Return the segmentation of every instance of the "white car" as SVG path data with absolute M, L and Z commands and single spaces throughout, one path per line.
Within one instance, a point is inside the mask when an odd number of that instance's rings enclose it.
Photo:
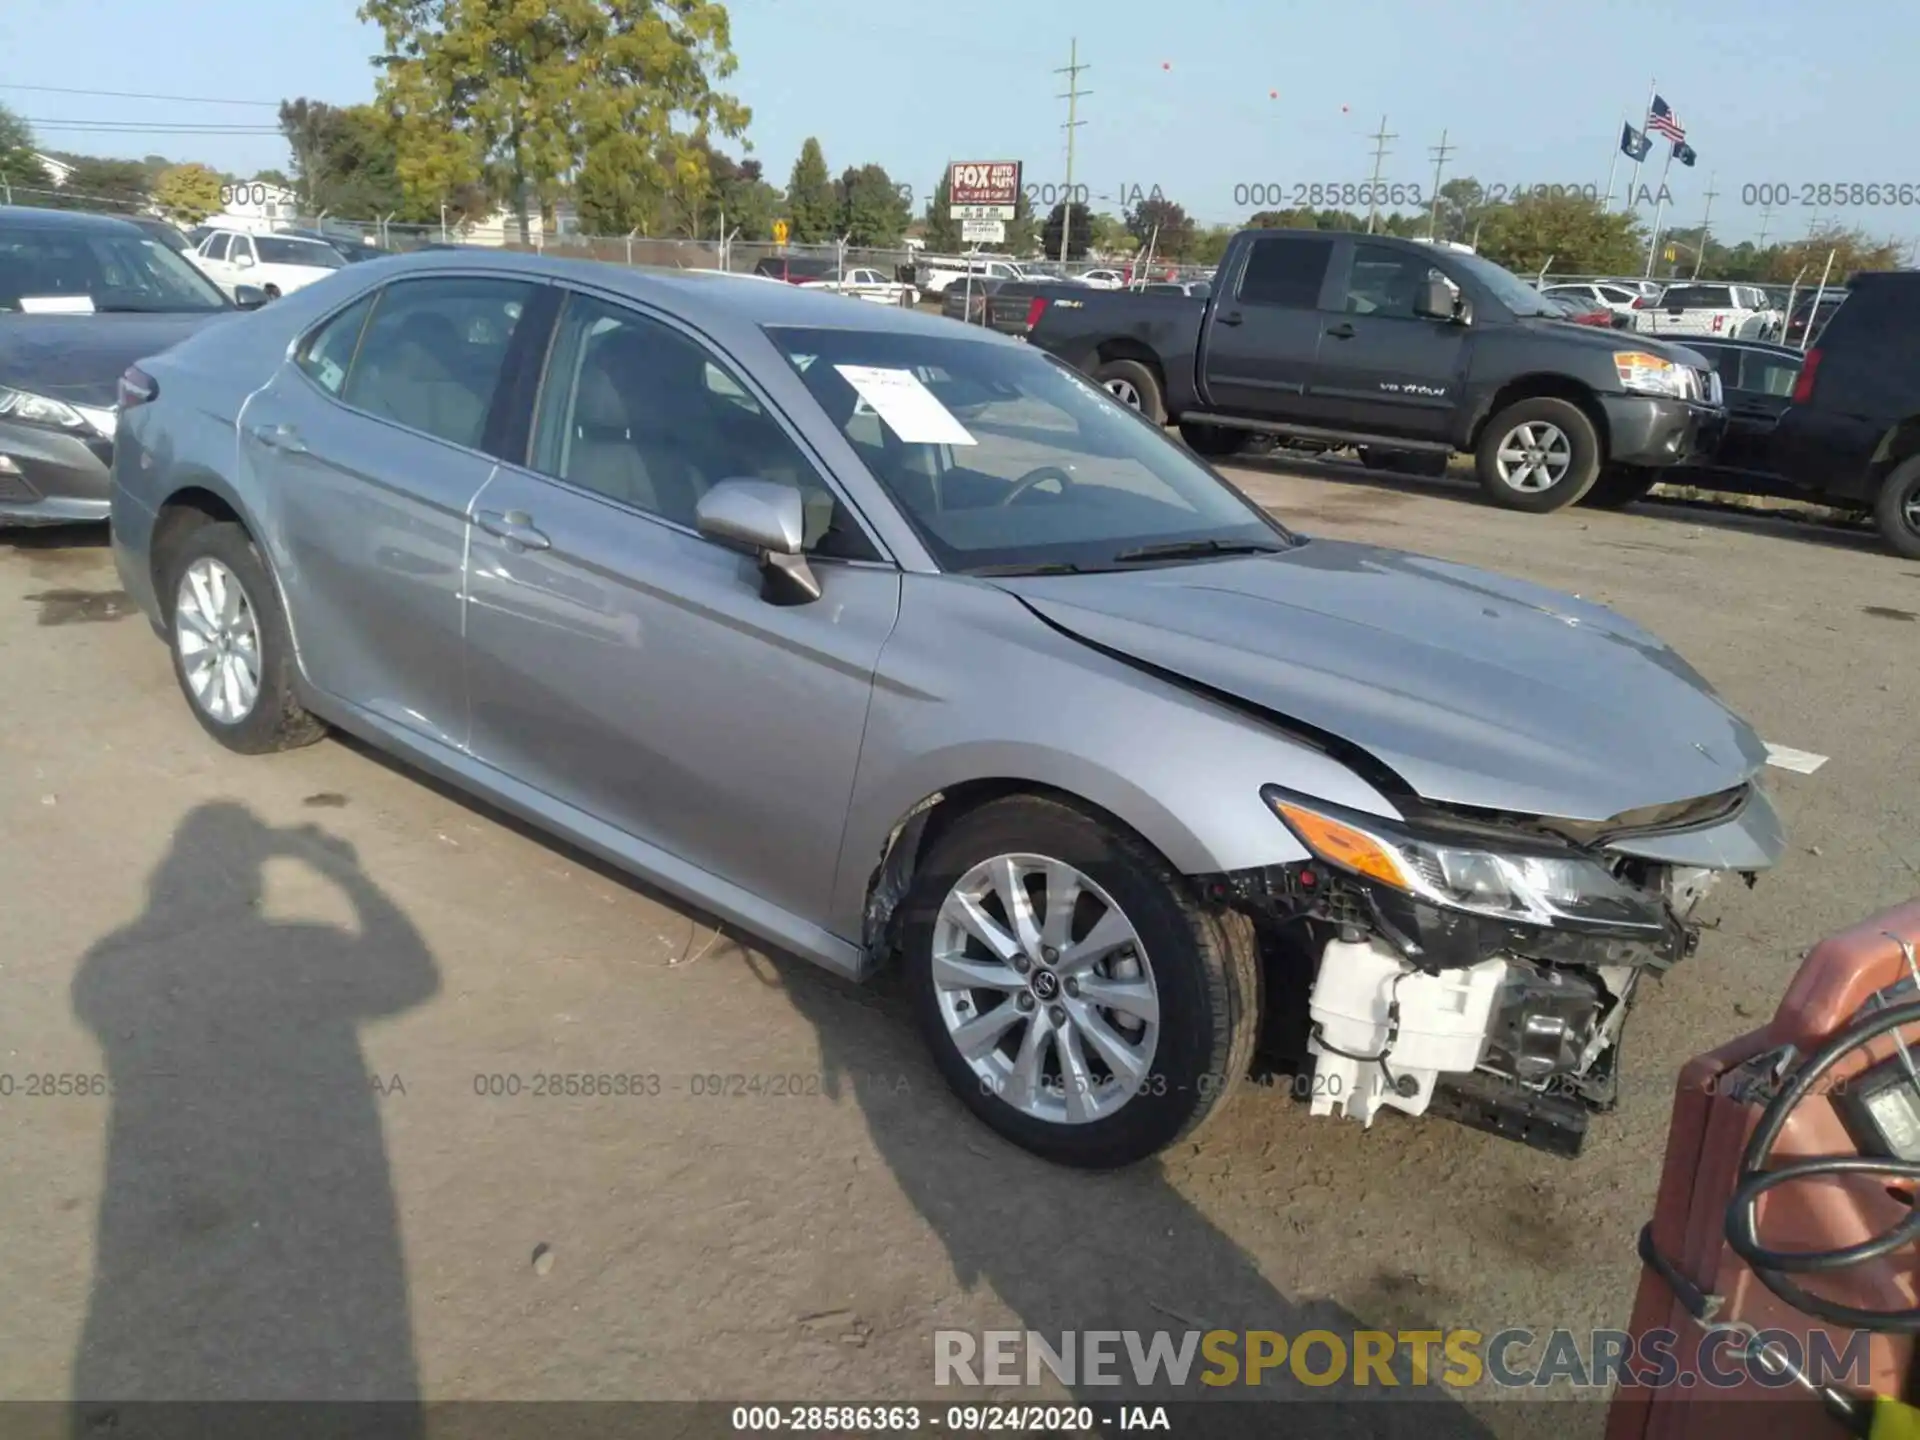
M 1121 271 L 1110 269 L 1096 269 L 1081 273 L 1076 278 L 1079 282 L 1096 288 L 1109 290 L 1122 288 L 1126 281 Z
M 1550 297 L 1573 299 L 1594 304 L 1605 308 L 1617 316 L 1632 316 L 1636 308 L 1635 302 L 1647 298 L 1644 293 L 1627 285 L 1610 282 L 1566 282 L 1546 285 L 1540 293 Z
M 239 231 L 215 230 L 204 238 L 190 259 L 231 297 L 237 285 L 257 286 L 271 298 L 289 294 L 347 265 L 340 252 L 322 241 L 285 235 L 254 235 Z
M 1742 284 L 1685 282 L 1669 285 L 1658 299 L 1634 311 L 1634 330 L 1669 336 L 1711 336 L 1732 339 L 1758 339 L 1777 332 L 1784 325 L 1784 316 L 1760 287 Z
M 842 279 L 805 280 L 800 283 L 807 288 L 819 288 L 873 303 L 911 307 L 918 303 L 920 297 L 918 288 L 889 278 L 881 271 L 868 268 L 847 269 Z
M 935 260 L 926 262 L 926 274 L 923 287 L 928 296 L 943 296 L 949 285 L 964 281 L 970 272 L 976 279 L 1021 280 L 1029 278 L 1016 262 L 983 256 L 976 261 Z

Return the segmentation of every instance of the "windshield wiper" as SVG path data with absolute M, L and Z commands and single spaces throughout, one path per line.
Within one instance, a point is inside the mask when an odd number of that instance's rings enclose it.
M 1093 573 L 1093 568 L 1066 562 L 1031 562 L 970 567 L 962 573 L 983 577 L 1003 577 Z
M 1241 554 L 1278 553 L 1287 548 L 1281 544 L 1262 541 L 1225 541 L 1215 538 L 1168 542 L 1137 547 L 1119 552 L 1112 558 L 1115 564 L 1169 559 L 1178 559 Z

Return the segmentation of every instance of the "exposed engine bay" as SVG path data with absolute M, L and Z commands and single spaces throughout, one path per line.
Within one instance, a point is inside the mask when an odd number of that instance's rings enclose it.
M 1428 814 L 1401 826 L 1339 812 L 1276 790 L 1265 797 L 1317 859 L 1211 878 L 1213 897 L 1250 913 L 1262 929 L 1264 950 L 1306 1003 L 1273 1007 L 1294 1013 L 1291 1063 L 1316 1116 L 1341 1114 L 1370 1126 L 1382 1109 L 1440 1115 L 1570 1158 L 1580 1152 L 1590 1116 L 1615 1106 L 1622 1032 L 1640 986 L 1692 953 L 1698 941 L 1697 906 L 1725 870 L 1651 862 L 1607 847 L 1620 833 L 1555 834 L 1543 823 Z M 1673 828 L 1673 815 L 1659 815 L 1652 828 Z M 1682 825 L 1700 824 L 1698 806 Z

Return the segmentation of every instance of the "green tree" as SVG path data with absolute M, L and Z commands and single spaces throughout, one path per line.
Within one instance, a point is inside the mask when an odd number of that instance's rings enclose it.
M 950 175 L 948 170 L 943 170 L 925 210 L 925 225 L 924 236 L 927 250 L 935 254 L 956 254 L 962 249 L 961 229 L 958 221 L 951 217 Z
M 1485 188 L 1473 177 L 1460 177 L 1443 184 L 1438 191 L 1437 220 L 1437 239 L 1469 243 L 1491 207 Z
M 35 151 L 32 131 L 25 121 L 5 106 L 0 106 L 0 186 L 16 185 L 40 189 L 50 186 L 50 178 Z
M 258 171 L 250 178 L 254 181 L 275 185 L 283 189 L 291 190 L 295 189 L 294 183 L 286 173 L 276 168 L 269 168 Z
M 1066 202 L 1058 202 L 1050 211 L 1042 230 L 1041 249 L 1044 257 L 1055 260 L 1078 260 L 1084 258 L 1092 247 L 1094 224 L 1090 207 L 1085 203 L 1073 202 L 1070 212 Z M 1066 232 L 1066 255 L 1062 255 L 1063 228 Z
M 1088 226 L 1090 251 L 1096 254 L 1112 253 L 1131 240 L 1123 221 L 1107 212 L 1095 212 L 1090 217 Z
M 63 208 L 138 211 L 149 205 L 151 184 L 146 168 L 140 162 L 84 157 L 73 161 L 71 172 L 61 187 L 62 196 L 57 203 Z
M 1760 279 L 1772 283 L 1790 283 L 1798 276 L 1804 286 L 1815 286 L 1826 273 L 1829 285 L 1841 285 L 1858 272 L 1901 269 L 1901 247 L 1895 242 L 1874 242 L 1861 231 L 1835 225 L 1819 229 L 1805 239 L 1768 247 Z M 1831 272 L 1827 271 L 1829 255 L 1833 256 Z
M 358 14 L 381 28 L 386 52 L 377 57 L 379 101 L 397 125 L 397 173 L 403 187 L 420 205 L 436 207 L 468 186 L 483 184 L 517 212 L 523 241 L 529 238 L 531 205 L 548 218 L 567 177 L 611 189 L 623 167 L 638 167 L 640 181 L 657 194 L 686 181 L 701 161 L 675 142 L 743 134 L 751 112 L 713 85 L 735 71 L 727 10 L 713 0 L 365 0 Z
M 910 204 L 905 191 L 894 182 L 882 166 L 872 163 L 856 168 L 848 167 L 834 187 L 841 211 L 840 229 L 853 245 L 874 248 L 890 248 L 898 246 L 911 219 Z
M 1197 234 L 1189 257 L 1195 264 L 1208 265 L 1218 265 L 1223 258 L 1228 244 L 1238 228 L 1233 226 L 1211 226 Z
M 169 168 L 160 174 L 153 188 L 153 201 L 170 219 L 190 225 L 198 224 L 222 209 L 220 176 L 205 165 L 189 163 Z
M 1040 248 L 1040 227 L 1034 215 L 1031 202 L 1026 191 L 1023 187 L 1016 195 L 1013 218 L 1006 222 L 1004 240 L 981 248 L 1017 256 L 1030 256 Z
M 763 241 L 771 239 L 773 222 L 780 217 L 783 200 L 780 191 L 765 180 L 761 161 L 747 158 L 737 162 L 724 155 L 715 155 L 714 160 L 715 201 L 729 233 L 737 232 L 742 240 Z
M 1528 196 L 1517 201 L 1492 207 L 1477 224 L 1481 236 L 1477 249 L 1488 258 L 1521 275 L 1533 275 L 1550 261 L 1557 272 L 1580 274 L 1636 273 L 1644 263 L 1646 240 L 1632 212 L 1605 212 L 1599 202 L 1580 195 Z
M 1159 196 L 1154 196 L 1140 200 L 1126 212 L 1124 223 L 1144 252 L 1151 242 L 1153 256 L 1175 261 L 1184 257 L 1193 242 L 1196 227 L 1181 205 Z
M 795 243 L 826 243 L 840 238 L 841 214 L 822 149 L 817 138 L 807 137 L 792 169 L 786 195 L 790 237 Z

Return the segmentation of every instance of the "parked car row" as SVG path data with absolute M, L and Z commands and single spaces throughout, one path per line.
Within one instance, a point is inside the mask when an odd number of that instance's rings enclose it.
M 1294 534 L 1185 447 L 1033 344 L 768 278 L 643 271 L 506 252 L 423 253 L 338 268 L 248 315 L 171 250 L 120 221 L 0 214 L 1 455 L 88 424 L 83 449 L 111 466 L 111 547 L 122 586 L 165 641 L 185 706 L 219 744 L 246 755 L 294 748 L 335 727 L 444 778 L 780 947 L 856 979 L 896 966 L 935 1061 L 964 1104 L 1011 1141 L 1065 1164 L 1136 1162 L 1198 1129 L 1248 1073 L 1255 1044 L 1311 1080 L 1316 1115 L 1445 1114 L 1568 1155 L 1615 1098 L 1618 1043 L 1641 979 L 1690 953 L 1696 901 L 1716 874 L 1770 868 L 1785 845 L 1764 789 L 1760 738 L 1654 635 L 1598 605 L 1462 566 Z M 1198 321 L 1218 298 L 1108 294 L 1056 281 L 1025 299 L 1048 316 L 1098 301 Z M 1397 301 L 1394 277 L 1359 253 L 1355 340 L 1375 347 Z M 1475 271 L 1459 293 L 1489 334 L 1502 322 Z M 121 367 L 111 408 L 84 374 L 85 353 Z M 1609 348 L 1613 337 L 1555 323 L 1560 343 Z M 1232 267 L 1221 284 L 1243 310 L 1256 303 Z

